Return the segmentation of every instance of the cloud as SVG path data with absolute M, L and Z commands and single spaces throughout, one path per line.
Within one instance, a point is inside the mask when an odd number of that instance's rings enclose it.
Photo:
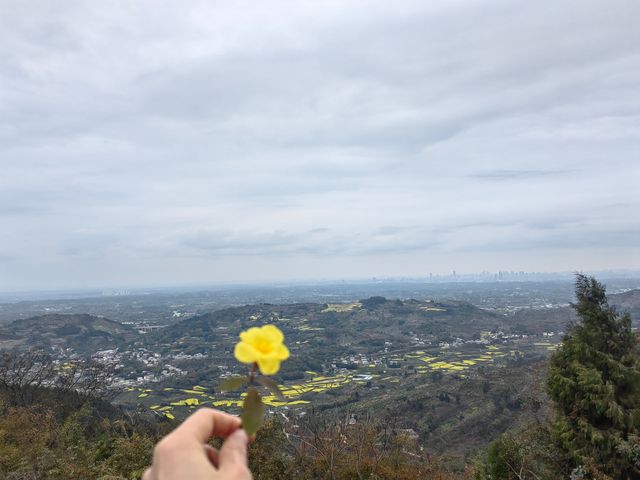
M 542 177 L 561 175 L 571 173 L 570 171 L 554 170 L 496 170 L 492 170 L 490 171 L 485 171 L 476 173 L 471 175 L 472 178 L 491 180 L 525 180 Z
M 69 0 L 61 3 L 4 1 L 0 27 L 0 257 L 13 259 L 0 273 L 0 289 L 90 285 L 126 281 L 173 281 L 178 274 L 209 280 L 254 279 L 256 258 L 267 257 L 280 265 L 272 273 L 283 278 L 322 275 L 334 276 L 425 272 L 425 265 L 443 270 L 492 269 L 532 265 L 540 269 L 593 269 L 596 263 L 611 267 L 640 268 L 636 238 L 640 141 L 640 69 L 638 17 L 640 6 L 631 0 L 585 1 L 578 6 L 549 1 L 524 6 L 500 0 L 479 3 L 465 0 L 435 2 L 329 1 L 207 2 L 111 2 L 96 4 Z M 557 253 L 579 245 L 575 255 Z
M 177 241 L 168 242 L 172 246 L 177 244 L 187 248 L 180 253 L 190 255 L 203 255 L 222 256 L 226 255 L 241 256 L 261 255 L 272 256 L 295 255 L 334 256 L 361 256 L 401 252 L 424 251 L 435 246 L 437 242 L 426 234 L 425 229 L 389 227 L 372 231 L 355 231 L 348 234 L 341 232 L 333 232 L 328 229 L 314 229 L 304 232 L 289 232 L 277 231 L 258 233 L 249 232 L 209 231 L 198 231 L 191 235 L 185 235 Z

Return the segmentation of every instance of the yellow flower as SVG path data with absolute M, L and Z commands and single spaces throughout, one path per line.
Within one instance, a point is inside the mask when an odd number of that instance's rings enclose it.
M 284 336 L 280 329 L 273 325 L 266 325 L 259 328 L 253 327 L 240 333 L 240 337 L 241 341 L 236 344 L 234 354 L 238 361 L 249 364 L 257 363 L 260 370 L 264 375 L 272 375 L 279 371 L 281 361 L 286 360 L 289 356 L 289 349 L 283 344 Z

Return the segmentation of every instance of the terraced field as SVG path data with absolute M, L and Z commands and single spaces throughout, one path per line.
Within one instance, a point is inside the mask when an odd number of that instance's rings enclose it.
M 369 364 L 358 366 L 357 370 L 331 375 L 323 375 L 313 371 L 305 371 L 305 381 L 294 384 L 283 384 L 279 385 L 287 401 L 283 401 L 270 394 L 264 394 L 263 399 L 264 403 L 273 409 L 285 408 L 303 408 L 312 403 L 322 403 L 327 401 L 326 394 L 331 391 L 338 393 L 347 386 L 356 389 L 366 386 L 379 385 L 396 386 L 406 380 L 408 371 L 412 378 L 434 372 L 456 375 L 463 378 L 479 366 L 494 367 L 499 361 L 526 355 L 536 351 L 543 353 L 553 349 L 557 346 L 551 342 L 538 342 L 519 346 L 511 344 L 501 345 L 487 345 L 480 348 L 458 350 L 446 348 L 415 350 L 399 353 L 382 354 L 377 358 L 373 358 Z M 211 389 L 196 384 L 190 389 L 167 387 L 155 389 L 149 388 L 129 388 L 125 395 L 125 403 L 136 403 L 169 419 L 173 419 L 177 416 L 183 417 L 192 409 L 202 406 L 209 406 L 235 412 L 242 404 L 245 393 L 216 393 Z

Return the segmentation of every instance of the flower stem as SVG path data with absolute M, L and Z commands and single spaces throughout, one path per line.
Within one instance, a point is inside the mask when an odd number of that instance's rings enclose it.
M 252 366 L 252 370 L 250 371 L 249 378 L 249 384 L 252 385 L 255 383 L 255 379 L 257 371 L 257 363 L 254 362 Z

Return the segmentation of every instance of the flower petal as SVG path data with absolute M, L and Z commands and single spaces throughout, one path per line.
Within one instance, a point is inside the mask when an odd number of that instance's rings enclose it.
M 261 329 L 262 338 L 270 342 L 277 344 L 282 343 L 284 339 L 284 335 L 280 329 L 274 325 L 264 325 Z
M 282 344 L 280 345 L 279 345 L 276 351 L 276 355 L 279 360 L 285 360 L 289 358 L 290 354 L 290 353 L 287 347 L 283 344 Z
M 247 330 L 240 333 L 240 337 L 242 341 L 249 343 L 253 343 L 260 336 L 261 330 L 261 329 L 256 327 L 252 327 Z
M 262 357 L 257 360 L 258 365 L 260 370 L 263 375 L 272 375 L 278 372 L 280 367 L 280 360 L 272 357 Z
M 242 341 L 237 343 L 234 350 L 234 355 L 237 360 L 243 363 L 249 364 L 254 363 L 257 359 L 257 353 L 253 347 L 249 344 Z

